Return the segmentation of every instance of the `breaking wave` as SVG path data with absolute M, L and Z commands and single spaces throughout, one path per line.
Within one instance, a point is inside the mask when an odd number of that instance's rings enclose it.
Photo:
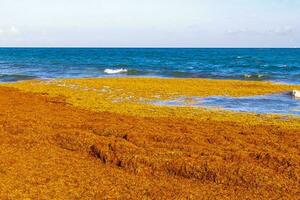
M 119 69 L 106 69 L 105 68 L 104 73 L 109 74 L 114 74 L 125 73 L 129 70 L 121 68 Z

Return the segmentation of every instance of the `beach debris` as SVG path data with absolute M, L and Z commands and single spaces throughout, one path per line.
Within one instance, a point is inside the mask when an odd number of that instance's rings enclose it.
M 292 96 L 296 98 L 300 98 L 300 90 L 293 90 L 292 92 Z

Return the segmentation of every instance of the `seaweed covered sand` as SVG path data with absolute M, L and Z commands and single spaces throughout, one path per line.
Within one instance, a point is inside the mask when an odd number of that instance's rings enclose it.
M 278 116 L 236 113 L 223 111 L 178 107 L 162 107 L 140 103 L 140 100 L 162 99 L 178 95 L 195 95 L 202 96 L 216 94 L 238 96 L 287 91 L 296 87 L 267 83 L 230 81 L 217 81 L 197 79 L 144 79 L 70 79 L 46 81 L 30 81 L 10 84 L 0 87 L 0 118 L 1 122 L 0 133 L 1 141 L 0 162 L 0 195 L 2 199 L 32 198 L 49 199 L 110 199 L 202 199 L 207 197 L 223 199 L 277 199 L 282 198 L 297 199 L 299 192 L 300 166 L 299 145 L 300 122 L 299 118 Z

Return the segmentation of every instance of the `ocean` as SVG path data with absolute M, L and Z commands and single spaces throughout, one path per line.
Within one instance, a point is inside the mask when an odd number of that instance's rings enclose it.
M 281 82 L 292 84 L 300 84 L 300 49 L 296 48 L 292 49 L 233 49 L 211 48 L 115 48 L 0 48 L 0 82 L 7 82 L 39 78 L 66 78 L 89 77 L 133 76 L 165 77 L 196 78 L 229 79 Z

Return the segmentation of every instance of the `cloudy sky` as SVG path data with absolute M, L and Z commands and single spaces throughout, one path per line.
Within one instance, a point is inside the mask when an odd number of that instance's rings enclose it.
M 0 0 L 0 46 L 77 46 L 100 47 L 300 47 L 300 0 L 167 0 Z

